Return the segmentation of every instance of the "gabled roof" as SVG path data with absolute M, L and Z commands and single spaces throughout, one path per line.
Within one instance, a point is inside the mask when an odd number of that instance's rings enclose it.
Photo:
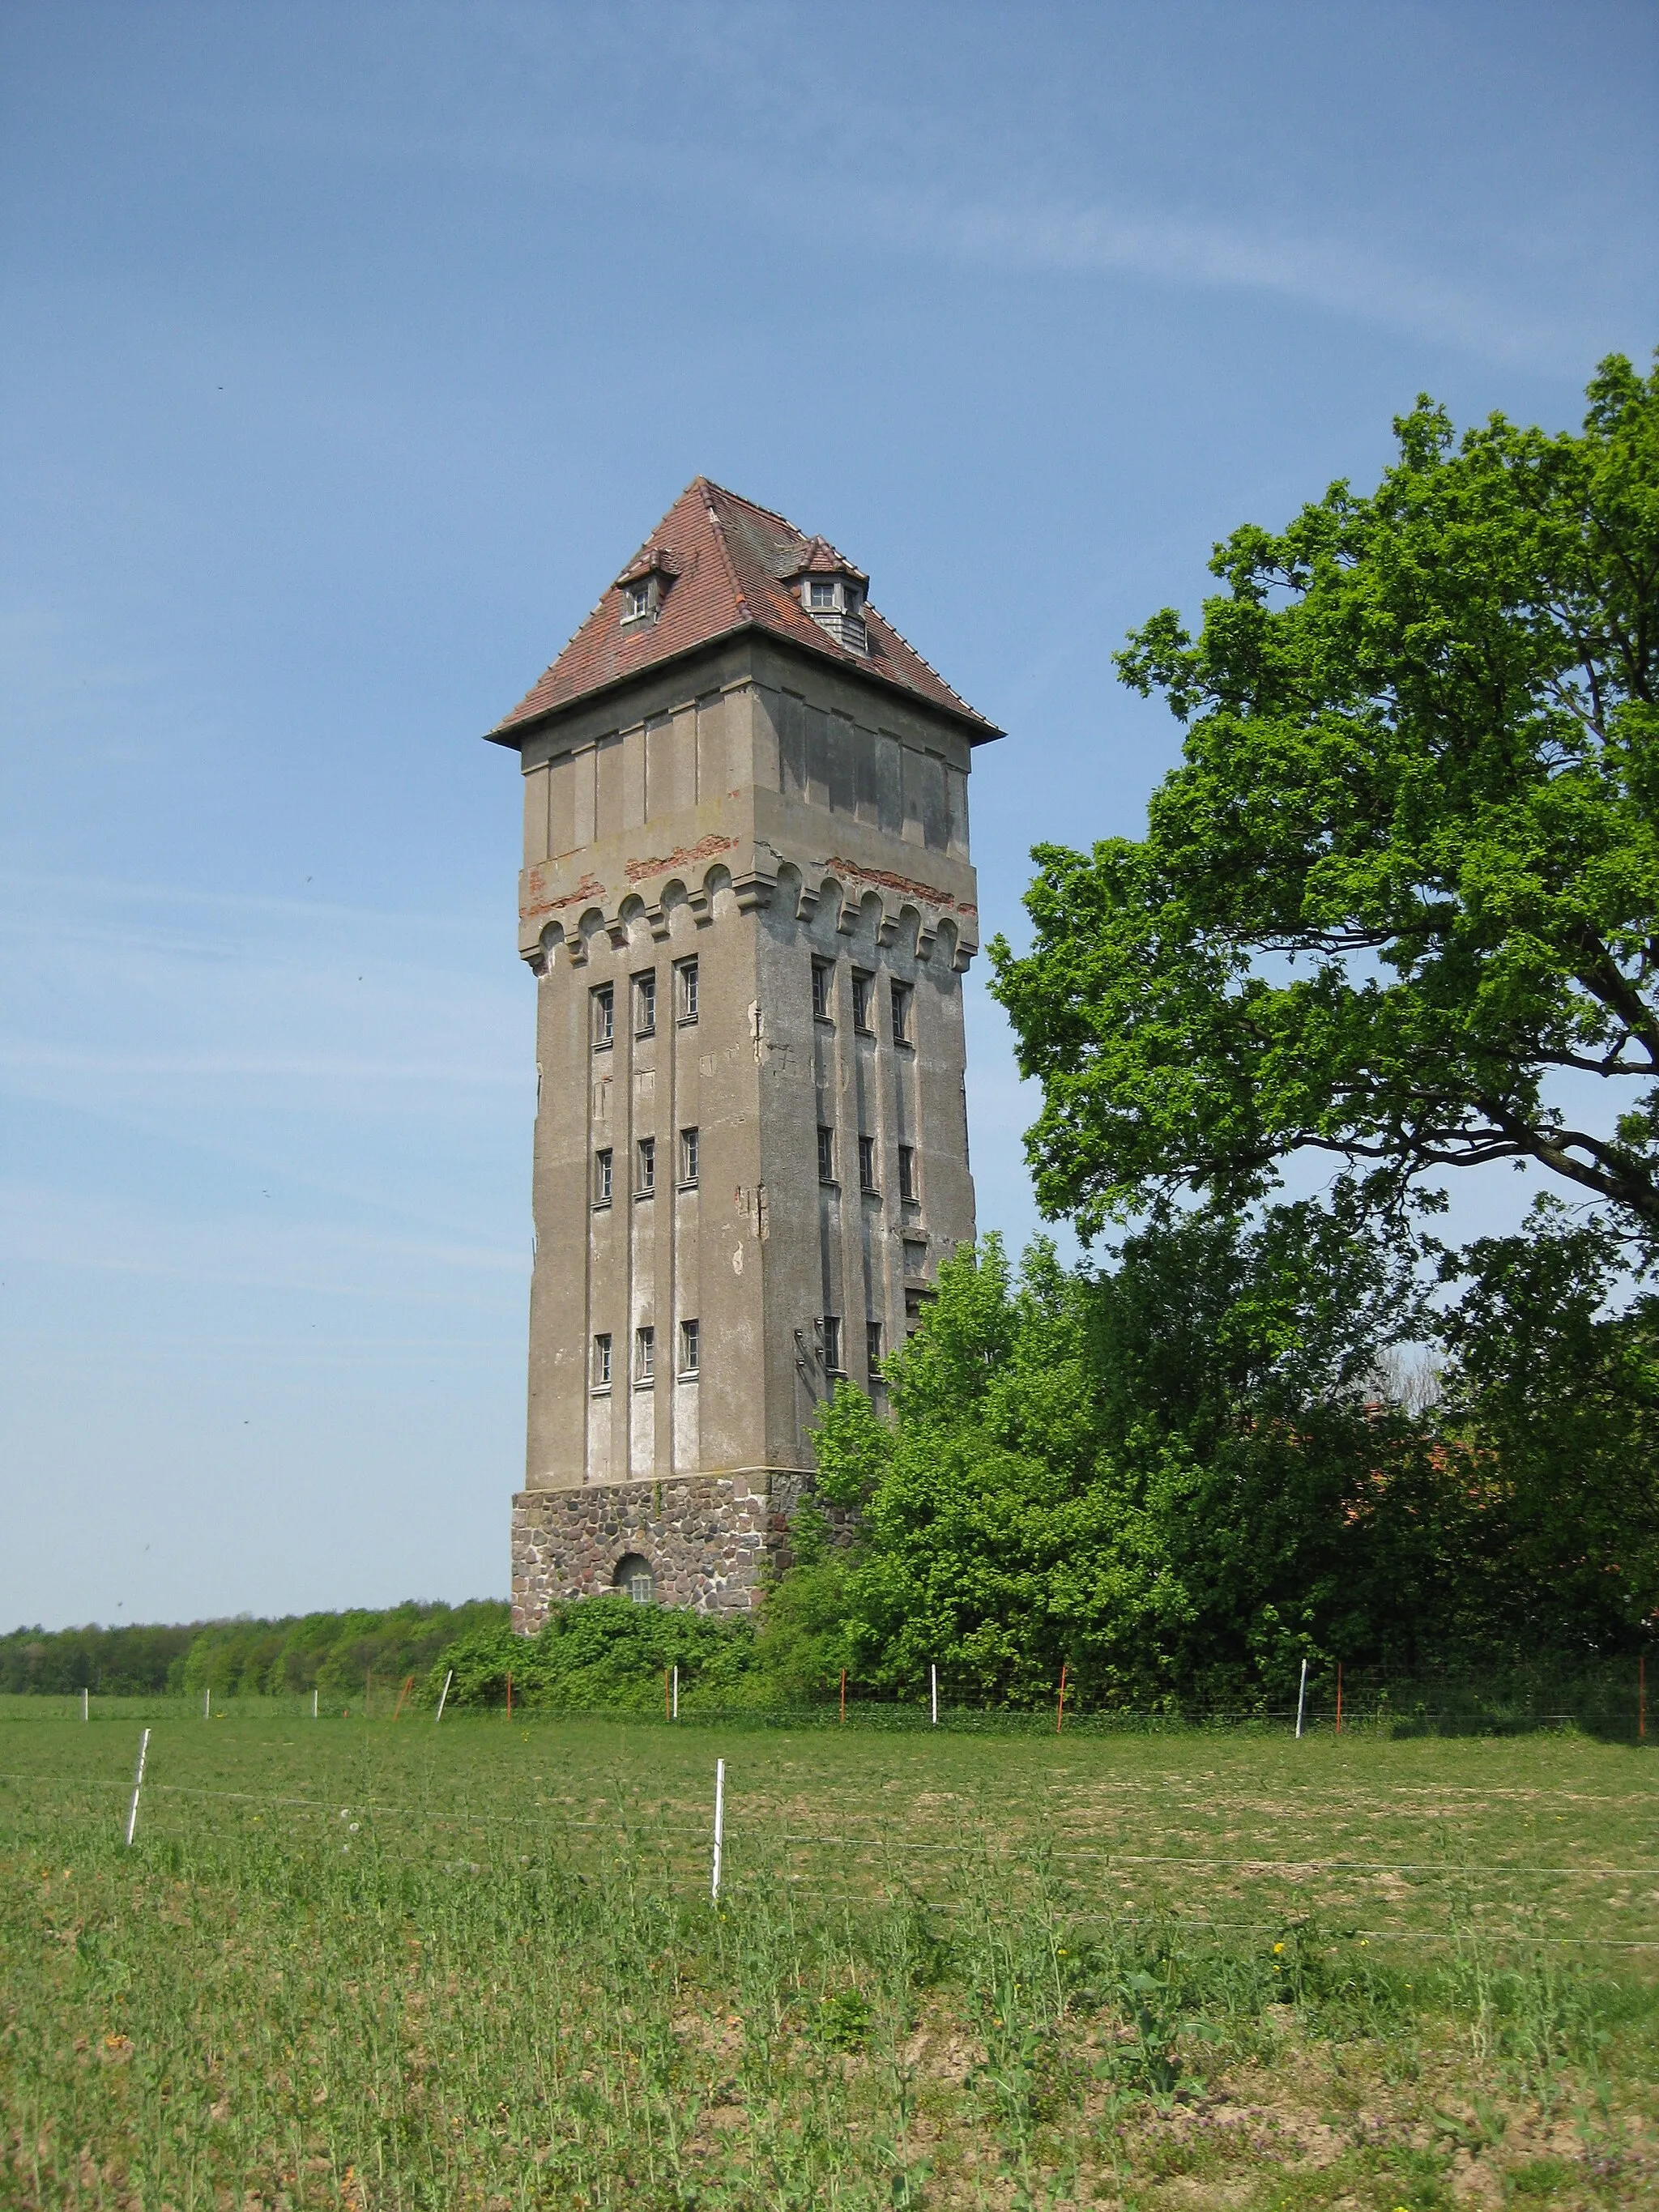
M 538 684 L 487 735 L 503 744 L 520 744 L 528 726 L 543 716 L 745 628 L 757 628 L 837 663 L 849 673 L 896 688 L 965 723 L 973 743 L 1003 734 L 968 705 L 866 601 L 864 609 L 868 653 L 843 647 L 808 615 L 787 580 L 832 567 L 862 581 L 863 573 L 819 538 L 808 538 L 784 519 L 699 477 L 692 481 Z M 654 572 L 663 580 L 657 620 L 623 626 L 621 585 Z

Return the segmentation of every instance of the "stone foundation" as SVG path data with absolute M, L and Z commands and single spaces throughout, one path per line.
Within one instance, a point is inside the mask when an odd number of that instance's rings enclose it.
M 516 1633 L 535 1634 L 554 1603 L 614 1590 L 617 1565 L 628 1555 L 641 1555 L 652 1569 L 656 1602 L 709 1613 L 747 1610 L 757 1602 L 764 1583 L 790 1565 L 789 1519 L 811 1481 L 800 1470 L 758 1468 L 719 1476 L 696 1476 L 526 1491 L 514 1495 L 512 1522 L 512 1619 Z M 851 1516 L 826 1508 L 835 1536 L 845 1537 Z

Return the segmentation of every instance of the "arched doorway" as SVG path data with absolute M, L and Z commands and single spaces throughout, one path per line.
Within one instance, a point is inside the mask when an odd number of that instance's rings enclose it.
M 617 1563 L 613 1579 L 613 1587 L 636 1603 L 652 1603 L 654 1598 L 654 1577 L 650 1564 L 642 1555 L 629 1553 Z

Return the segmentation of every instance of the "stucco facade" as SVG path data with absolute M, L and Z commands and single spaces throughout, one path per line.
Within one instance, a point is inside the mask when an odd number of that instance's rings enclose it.
M 491 732 L 520 750 L 526 799 L 520 949 L 538 981 L 526 1486 L 514 1512 L 514 1622 L 529 1632 L 555 1599 L 613 1587 L 619 1562 L 647 1559 L 660 1599 L 707 1607 L 744 1607 L 787 1554 L 788 1513 L 811 1474 L 812 1414 L 842 1373 L 881 1395 L 878 1362 L 902 1340 L 945 1255 L 975 1231 L 965 1111 L 962 977 L 979 943 L 966 801 L 972 747 L 990 726 L 868 674 L 857 654 L 825 652 L 751 621 Z

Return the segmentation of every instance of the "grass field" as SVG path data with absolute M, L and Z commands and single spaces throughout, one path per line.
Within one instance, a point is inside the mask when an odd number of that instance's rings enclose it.
M 220 1721 L 158 1707 L 135 1847 L 121 1846 L 141 1708 L 59 1718 L 18 1699 L 0 1714 L 0 2203 L 29 2206 L 398 2208 L 1126 2205 L 1237 2209 L 1659 2204 L 1659 1789 L 1650 1753 L 1561 1735 L 1490 1741 L 1211 1734 L 1062 1737 L 484 1719 L 323 1720 L 246 1708 Z M 722 1899 L 708 1898 L 715 1756 L 728 1770 Z

